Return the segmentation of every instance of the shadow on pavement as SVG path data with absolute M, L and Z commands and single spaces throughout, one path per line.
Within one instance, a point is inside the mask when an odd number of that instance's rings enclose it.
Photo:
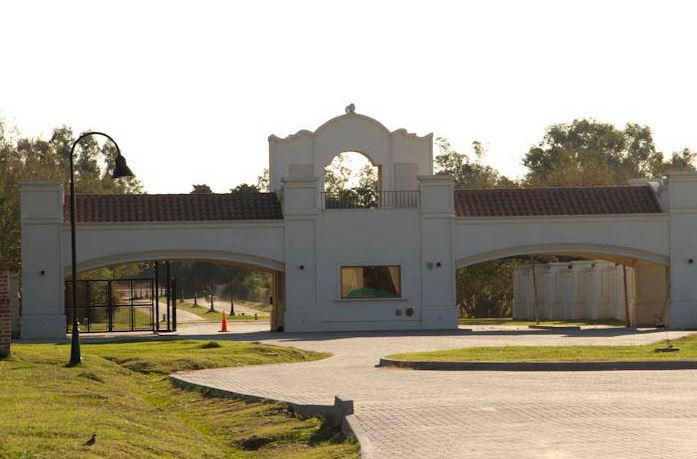
M 408 337 L 473 336 L 546 336 L 585 337 L 604 337 L 608 338 L 650 334 L 664 332 L 664 329 L 642 329 L 619 327 L 578 330 L 518 329 L 513 330 L 497 329 L 469 329 L 447 330 L 372 331 L 284 333 L 265 331 L 246 331 L 227 333 L 162 334 L 158 335 L 118 336 L 83 336 L 83 343 L 88 344 L 148 341 L 169 340 L 224 340 L 260 342 L 273 340 L 291 343 L 295 341 L 321 341 L 357 338 Z

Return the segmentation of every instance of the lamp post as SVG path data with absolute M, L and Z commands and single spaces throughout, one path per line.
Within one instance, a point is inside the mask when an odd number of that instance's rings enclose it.
M 126 160 L 121 154 L 118 145 L 113 138 L 102 132 L 92 131 L 84 133 L 77 138 L 73 144 L 70 153 L 69 161 L 70 175 L 70 203 L 71 225 L 71 253 L 72 275 L 71 283 L 72 297 L 71 295 L 73 309 L 72 322 L 71 352 L 69 365 L 74 366 L 81 363 L 81 356 L 78 321 L 77 292 L 76 240 L 76 206 L 74 181 L 74 151 L 79 142 L 85 137 L 93 135 L 100 135 L 105 137 L 115 145 L 117 153 L 115 160 L 115 166 L 112 175 L 112 179 L 117 179 L 122 177 L 133 176 L 133 174 L 126 164 Z

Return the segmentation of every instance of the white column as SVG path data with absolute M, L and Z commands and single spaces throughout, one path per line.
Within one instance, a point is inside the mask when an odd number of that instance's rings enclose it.
M 425 329 L 444 329 L 457 328 L 457 310 L 455 302 L 455 268 L 453 258 L 454 187 L 454 179 L 449 176 L 419 176 L 420 205 L 421 271 L 422 296 L 421 327 Z
M 64 339 L 66 335 L 66 318 L 64 312 L 64 275 L 62 259 L 62 233 L 64 196 L 62 181 L 21 181 L 20 186 L 20 211 L 22 242 L 21 264 L 22 262 L 22 339 Z
M 666 319 L 669 327 L 678 329 L 697 328 L 697 172 L 682 172 L 670 171 L 668 175 L 667 183 L 668 191 L 668 206 L 670 218 L 670 302 Z
M 316 257 L 317 221 L 320 209 L 319 177 L 310 177 L 306 178 L 283 178 L 283 202 L 285 225 L 285 292 L 285 331 L 293 332 L 302 331 L 317 331 L 322 329 L 321 319 L 322 315 L 318 305 Z

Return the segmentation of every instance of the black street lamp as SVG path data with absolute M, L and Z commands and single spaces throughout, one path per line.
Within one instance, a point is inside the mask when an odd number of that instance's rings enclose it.
M 115 166 L 112 175 L 112 179 L 133 176 L 133 174 L 126 164 L 126 160 L 121 154 L 119 147 L 112 137 L 102 132 L 93 131 L 84 133 L 76 139 L 72 146 L 69 159 L 70 173 L 70 196 L 71 230 L 71 251 L 72 277 L 71 281 L 73 314 L 72 315 L 72 327 L 71 352 L 69 365 L 73 366 L 81 364 L 81 356 L 78 321 L 77 292 L 76 238 L 76 207 L 74 181 L 74 151 L 79 142 L 84 138 L 91 135 L 100 135 L 105 137 L 113 143 L 116 148 L 117 154 L 115 161 Z

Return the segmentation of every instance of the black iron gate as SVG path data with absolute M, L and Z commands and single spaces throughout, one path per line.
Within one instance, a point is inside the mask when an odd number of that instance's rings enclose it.
M 160 286 L 155 278 L 136 278 L 132 279 L 96 280 L 77 280 L 78 320 L 81 332 L 90 333 L 97 332 L 176 331 L 176 306 L 172 292 L 172 284 Z M 73 313 L 72 300 L 72 282 L 67 280 L 65 291 L 65 310 L 67 321 L 67 330 L 69 331 Z M 160 297 L 166 297 L 168 300 L 160 312 Z

